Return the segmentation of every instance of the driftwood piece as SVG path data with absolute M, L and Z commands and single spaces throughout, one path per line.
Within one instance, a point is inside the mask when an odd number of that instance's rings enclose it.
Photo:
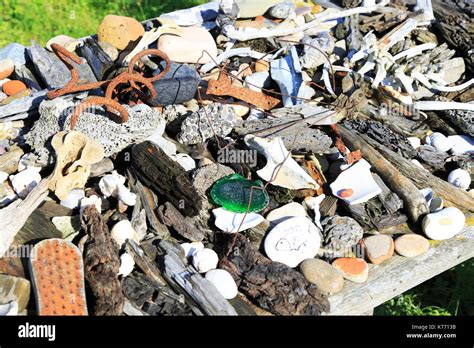
M 185 295 L 187 304 L 191 307 L 194 313 L 198 315 L 237 315 L 237 313 L 230 303 L 226 300 L 210 282 L 199 274 L 193 267 L 187 265 L 187 261 L 184 256 L 184 252 L 180 247 L 174 245 L 168 241 L 161 241 L 157 246 L 164 254 L 158 257 L 162 268 L 163 276 L 167 281 L 176 291 Z
M 178 163 L 174 161 L 156 145 L 149 141 L 132 146 L 132 166 L 141 182 L 163 196 L 173 204 L 181 209 L 183 214 L 187 216 L 197 216 L 202 206 L 202 200 L 195 189 L 186 172 Z
M 451 184 L 433 175 L 428 171 L 420 168 L 416 165 L 378 143 L 363 135 L 362 138 L 376 148 L 384 158 L 392 163 L 400 173 L 411 180 L 418 189 L 428 188 L 426 187 L 432 188 L 435 195 L 441 197 L 447 205 L 453 206 L 465 211 L 474 211 L 474 199 L 470 194 L 463 190 L 458 188 Z
M 361 284 L 346 282 L 342 291 L 329 297 L 330 309 L 324 314 L 337 315 L 359 315 L 414 287 L 470 258 L 474 257 L 474 227 L 467 227 L 456 237 L 436 243 L 425 253 L 413 258 L 408 258 L 396 255 L 382 264 L 376 266 L 369 264 L 369 277 L 366 283 Z
M 374 173 L 373 176 L 378 185 L 382 189 L 382 193 L 366 202 L 361 204 L 351 205 L 344 203 L 343 206 L 352 216 L 356 220 L 366 229 L 374 229 L 378 230 L 382 228 L 393 226 L 397 226 L 406 222 L 407 220 L 407 216 L 398 211 L 403 208 L 403 201 L 393 192 L 389 189 L 378 175 Z
M 120 261 L 118 253 L 118 248 L 115 243 L 111 238 L 108 228 L 103 218 L 98 212 L 94 205 L 85 208 L 81 218 L 82 226 L 88 237 L 84 247 L 84 259 L 85 277 L 92 293 L 92 306 L 91 313 L 98 316 L 103 315 L 121 315 L 123 310 L 123 303 L 124 299 L 121 284 L 117 276 L 120 265 Z
M 347 128 L 367 135 L 388 147 L 393 151 L 400 154 L 404 157 L 410 159 L 414 157 L 416 153 L 416 151 L 405 137 L 392 131 L 386 126 L 380 122 L 369 120 L 356 120 L 352 121 L 347 121 L 343 123 Z
M 249 134 L 253 134 L 260 137 L 267 137 L 270 139 L 274 137 L 281 137 L 285 145 L 289 149 L 298 150 L 303 149 L 317 153 L 323 153 L 327 154 L 336 152 L 335 148 L 332 146 L 333 140 L 321 130 L 310 128 L 311 125 L 317 123 L 313 118 L 306 119 L 298 118 L 269 118 L 267 119 L 253 120 L 236 125 L 234 129 L 238 135 L 243 136 Z
M 417 155 L 416 157 L 426 164 L 432 171 L 436 170 L 440 170 L 445 171 L 445 166 L 447 159 L 451 156 L 446 152 L 440 151 L 433 147 L 428 145 L 422 145 L 417 148 Z
M 386 159 L 375 149 L 357 133 L 348 129 L 341 125 L 339 130 L 345 144 L 349 146 L 354 150 L 359 149 L 362 153 L 364 158 L 371 164 L 373 168 L 380 176 L 387 185 L 393 191 L 403 200 L 405 208 L 412 221 L 416 223 L 421 216 L 429 212 L 425 199 L 422 194 L 418 191 L 416 187 L 408 178 L 401 173 Z M 404 159 L 401 155 L 397 156 Z
M 155 194 L 147 187 L 142 184 L 136 177 L 128 167 L 127 172 L 127 176 L 129 185 L 132 191 L 137 194 L 142 205 L 145 210 L 146 215 L 148 224 L 148 230 L 154 233 L 159 237 L 163 239 L 169 236 L 169 230 L 164 224 L 160 222 L 156 213 L 158 206 L 158 200 Z
M 158 214 L 160 218 L 166 226 L 171 227 L 182 237 L 189 241 L 193 242 L 202 241 L 206 234 L 201 228 L 195 219 L 189 217 L 185 217 L 178 211 L 174 205 L 167 201 L 164 205 L 160 206 L 158 210 Z
M 32 213 L 43 201 L 46 197 L 48 193 L 49 179 L 43 179 L 28 195 L 24 200 L 19 199 L 13 202 L 6 207 L 0 210 L 0 257 L 2 257 L 9 248 L 18 232 L 23 226 Z
M 328 310 L 327 298 L 321 293 L 315 285 L 308 282 L 301 273 L 281 263 L 271 261 L 254 249 L 242 234 L 238 234 L 233 248 L 229 251 L 232 246 L 234 236 L 225 236 L 224 245 L 221 255 L 220 267 L 230 272 L 236 280 L 240 290 L 253 302 L 264 309 L 278 315 L 317 315 Z

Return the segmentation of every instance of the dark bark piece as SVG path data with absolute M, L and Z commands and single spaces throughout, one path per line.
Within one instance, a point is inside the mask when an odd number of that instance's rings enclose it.
M 79 56 L 84 57 L 90 66 L 97 80 L 104 80 L 104 77 L 108 74 L 110 70 L 114 65 L 114 63 L 107 54 L 97 42 L 92 38 L 87 38 L 81 46 L 77 47 L 77 51 Z
M 416 153 L 416 151 L 405 137 L 393 131 L 383 124 L 379 122 L 370 120 L 356 120 L 352 121 L 347 121 L 343 123 L 348 129 L 356 131 L 359 133 L 365 134 L 383 144 L 392 150 L 400 154 L 406 158 L 410 159 L 414 157 Z
M 237 281 L 239 288 L 250 300 L 266 310 L 278 315 L 317 315 L 328 310 L 328 302 L 326 296 L 321 293 L 314 284 L 310 284 L 301 273 L 283 264 L 276 262 L 272 262 L 257 251 L 253 249 L 243 235 L 237 234 L 234 246 L 228 255 L 229 250 L 232 246 L 234 236 L 225 236 L 224 244 L 221 254 L 220 267 L 230 272 Z
M 98 212 L 94 205 L 85 208 L 81 218 L 82 226 L 88 238 L 84 246 L 84 259 L 85 277 L 92 293 L 92 305 L 91 314 L 99 316 L 102 315 L 121 315 L 123 311 L 123 307 L 124 299 L 122 291 L 122 287 L 117 275 L 120 267 L 120 261 L 118 253 L 118 248 L 115 243 L 111 238 L 108 228 L 103 218 Z
M 447 160 L 450 156 L 449 154 L 443 151 L 440 151 L 433 147 L 428 145 L 422 145 L 417 148 L 417 158 L 421 160 L 422 162 L 426 163 L 431 171 L 438 170 L 445 170 L 445 165 Z
M 176 162 L 169 158 L 163 150 L 151 142 L 148 141 L 132 146 L 132 167 L 140 181 L 157 193 L 162 195 L 177 207 L 182 208 L 183 215 L 190 216 L 197 216 L 202 206 L 202 200 L 197 192 L 188 176 L 187 172 Z
M 447 136 L 453 135 L 457 135 L 459 133 L 458 132 L 439 116 L 434 112 L 426 112 L 427 118 L 426 122 L 430 128 L 433 132 L 440 132 Z
M 354 131 L 349 130 L 340 124 L 339 130 L 345 144 L 353 150 L 361 150 L 363 157 L 371 164 L 374 171 L 378 173 L 391 190 L 398 194 L 403 201 L 406 210 L 413 222 L 417 223 L 420 218 L 429 212 L 425 199 L 422 194 L 418 191 L 416 186 L 410 180 L 411 176 L 405 176 L 391 163 L 385 158 L 374 148 L 372 142 L 381 145 L 373 140 L 370 144 L 367 140 L 369 137 L 362 138 L 360 134 Z M 402 156 L 398 155 L 397 156 L 405 160 Z
M 165 225 L 174 229 L 180 236 L 189 241 L 194 242 L 202 241 L 205 237 L 206 233 L 198 224 L 195 219 L 188 217 L 184 217 L 176 208 L 172 203 L 166 202 L 165 204 L 159 207 L 158 212 L 160 218 Z

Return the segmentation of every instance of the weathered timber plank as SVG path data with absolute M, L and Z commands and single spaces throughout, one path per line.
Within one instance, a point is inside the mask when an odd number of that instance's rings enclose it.
M 332 315 L 359 315 L 412 288 L 457 265 L 469 259 L 474 257 L 474 227 L 470 226 L 465 228 L 462 232 L 452 239 L 433 243 L 431 247 L 426 253 L 414 258 L 406 258 L 397 255 L 380 265 L 370 265 L 368 281 L 362 285 L 346 281 L 342 291 L 329 297 L 329 311 L 323 314 Z

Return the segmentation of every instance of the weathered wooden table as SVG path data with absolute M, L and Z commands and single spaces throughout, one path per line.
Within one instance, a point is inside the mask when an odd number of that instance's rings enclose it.
M 467 219 L 469 227 L 465 227 L 463 231 L 454 238 L 443 241 L 430 241 L 431 247 L 426 253 L 414 258 L 409 258 L 396 255 L 380 265 L 369 264 L 369 277 L 367 283 L 359 284 L 346 281 L 343 290 L 329 297 L 330 309 L 327 315 L 372 315 L 374 307 L 378 306 L 396 296 L 473 257 L 474 257 L 474 235 L 473 216 Z

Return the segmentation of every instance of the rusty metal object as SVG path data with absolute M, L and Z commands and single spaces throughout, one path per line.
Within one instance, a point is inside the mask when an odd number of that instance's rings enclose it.
M 233 86 L 229 78 L 226 74 L 220 74 L 217 80 L 210 80 L 208 86 L 207 93 L 208 95 L 225 96 L 230 96 L 239 99 L 264 110 L 271 110 L 281 102 L 280 99 L 275 98 L 264 94 L 260 92 L 254 91 L 247 88 Z
M 349 151 L 343 141 L 340 133 L 338 128 L 336 124 L 332 124 L 334 125 L 330 125 L 330 127 L 335 136 L 336 139 L 335 146 L 343 156 L 345 156 L 348 164 L 351 164 L 361 159 L 362 158 L 362 154 L 360 150 L 352 151 L 354 152 L 349 152 Z
M 161 78 L 169 71 L 171 66 L 169 57 L 162 51 L 155 49 L 150 49 L 144 50 L 135 55 L 129 63 L 128 70 L 109 80 L 78 85 L 79 75 L 77 71 L 70 61 L 80 65 L 80 58 L 56 43 L 51 45 L 53 51 L 66 66 L 70 72 L 71 76 L 71 80 L 63 88 L 48 92 L 47 97 L 51 99 L 67 94 L 91 90 L 107 86 L 104 97 L 93 96 L 88 98 L 78 105 L 75 109 L 71 119 L 70 129 L 72 130 L 77 122 L 79 116 L 86 108 L 94 106 L 104 106 L 109 113 L 116 114 L 112 111 L 118 112 L 119 122 L 128 122 L 128 113 L 124 107 L 119 103 L 119 96 L 133 91 L 142 102 L 152 103 L 152 101 L 158 97 L 152 83 Z M 148 55 L 152 55 L 157 56 L 165 61 L 165 68 L 157 75 L 147 78 L 143 76 L 140 72 L 135 71 L 134 66 L 142 57 Z M 148 90 L 149 96 L 140 89 L 139 84 L 144 86 Z M 125 84 L 130 86 L 127 88 L 119 91 L 118 87 Z

